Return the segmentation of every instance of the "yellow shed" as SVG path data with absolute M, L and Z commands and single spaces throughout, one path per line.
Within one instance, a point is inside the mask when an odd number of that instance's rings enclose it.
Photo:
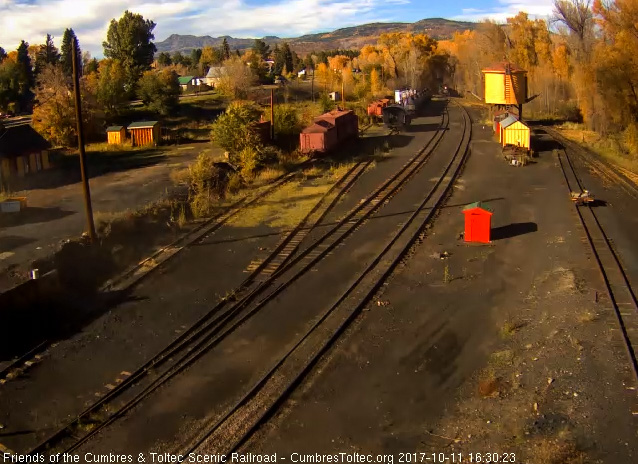
M 498 63 L 483 70 L 485 85 L 485 102 L 489 104 L 500 105 L 523 105 L 527 100 L 528 87 L 527 84 L 527 72 L 508 63 Z
M 160 131 L 160 125 L 158 121 L 143 121 L 141 122 L 134 122 L 127 127 L 131 134 L 131 141 L 133 146 L 158 145 L 161 136 Z
M 126 131 L 125 127 L 121 126 L 111 126 L 106 129 L 107 135 L 108 144 L 122 144 L 126 137 Z
M 511 115 L 509 117 L 500 122 L 500 129 L 499 140 L 503 146 L 512 145 L 530 149 L 530 143 L 531 133 L 529 127 Z

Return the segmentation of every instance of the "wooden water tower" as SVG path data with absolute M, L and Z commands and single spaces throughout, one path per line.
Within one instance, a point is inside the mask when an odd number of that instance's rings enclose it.
M 528 94 L 527 71 L 518 68 L 510 63 L 498 63 L 482 70 L 484 76 L 485 88 L 485 103 L 494 105 L 499 109 L 508 109 L 513 106 L 517 107 L 519 115 L 519 119 L 522 119 L 522 108 L 523 104 L 529 102 Z

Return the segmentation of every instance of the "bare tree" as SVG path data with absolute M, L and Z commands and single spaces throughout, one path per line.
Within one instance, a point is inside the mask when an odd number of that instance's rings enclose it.
M 554 14 L 552 20 L 553 23 L 558 23 L 564 25 L 577 40 L 578 49 L 582 54 L 586 53 L 591 49 L 594 27 L 594 21 L 592 9 L 592 0 L 554 0 Z

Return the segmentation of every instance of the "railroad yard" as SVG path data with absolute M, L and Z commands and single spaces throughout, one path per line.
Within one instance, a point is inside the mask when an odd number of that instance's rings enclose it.
M 348 146 L 349 162 L 330 172 L 319 161 L 312 176 L 284 178 L 260 197 L 207 226 L 169 260 L 163 261 L 79 331 L 5 365 L 0 382 L 0 449 L 22 454 L 132 455 L 214 456 L 236 452 L 269 455 L 354 453 L 403 456 L 404 462 L 600 462 L 633 463 L 638 459 L 638 408 L 637 383 L 638 316 L 634 285 L 638 280 L 638 258 L 635 235 L 637 186 L 547 128 L 532 126 L 538 149 L 530 164 L 519 169 L 503 161 L 501 148 L 479 108 L 465 106 L 458 99 L 438 97 L 427 103 L 407 128 L 398 132 L 376 126 Z M 490 243 L 465 243 L 463 208 L 477 201 L 488 205 L 492 213 Z M 595 191 L 597 203 L 579 206 L 570 200 L 570 191 Z M 302 214 L 291 223 L 277 222 L 281 210 L 302 206 Z M 258 216 L 267 205 L 272 220 Z

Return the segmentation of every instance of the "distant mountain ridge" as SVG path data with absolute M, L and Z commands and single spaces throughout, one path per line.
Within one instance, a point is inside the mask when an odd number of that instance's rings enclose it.
M 276 36 L 269 36 L 261 38 L 271 46 L 284 41 L 288 42 L 294 50 L 301 54 L 313 51 L 318 51 L 332 49 L 342 49 L 359 48 L 366 44 L 375 43 L 380 34 L 390 32 L 404 32 L 425 33 L 434 38 L 440 40 L 450 39 L 455 32 L 461 32 L 475 29 L 478 24 L 471 22 L 457 21 L 440 18 L 430 18 L 411 23 L 394 22 L 390 23 L 373 23 L 338 29 L 331 32 L 325 32 L 305 35 L 295 38 L 282 39 Z M 231 48 L 243 50 L 252 47 L 255 38 L 235 38 L 228 36 L 215 37 L 172 34 L 167 39 L 155 43 L 158 52 L 175 52 L 190 53 L 191 50 L 208 46 L 219 47 L 226 38 Z

